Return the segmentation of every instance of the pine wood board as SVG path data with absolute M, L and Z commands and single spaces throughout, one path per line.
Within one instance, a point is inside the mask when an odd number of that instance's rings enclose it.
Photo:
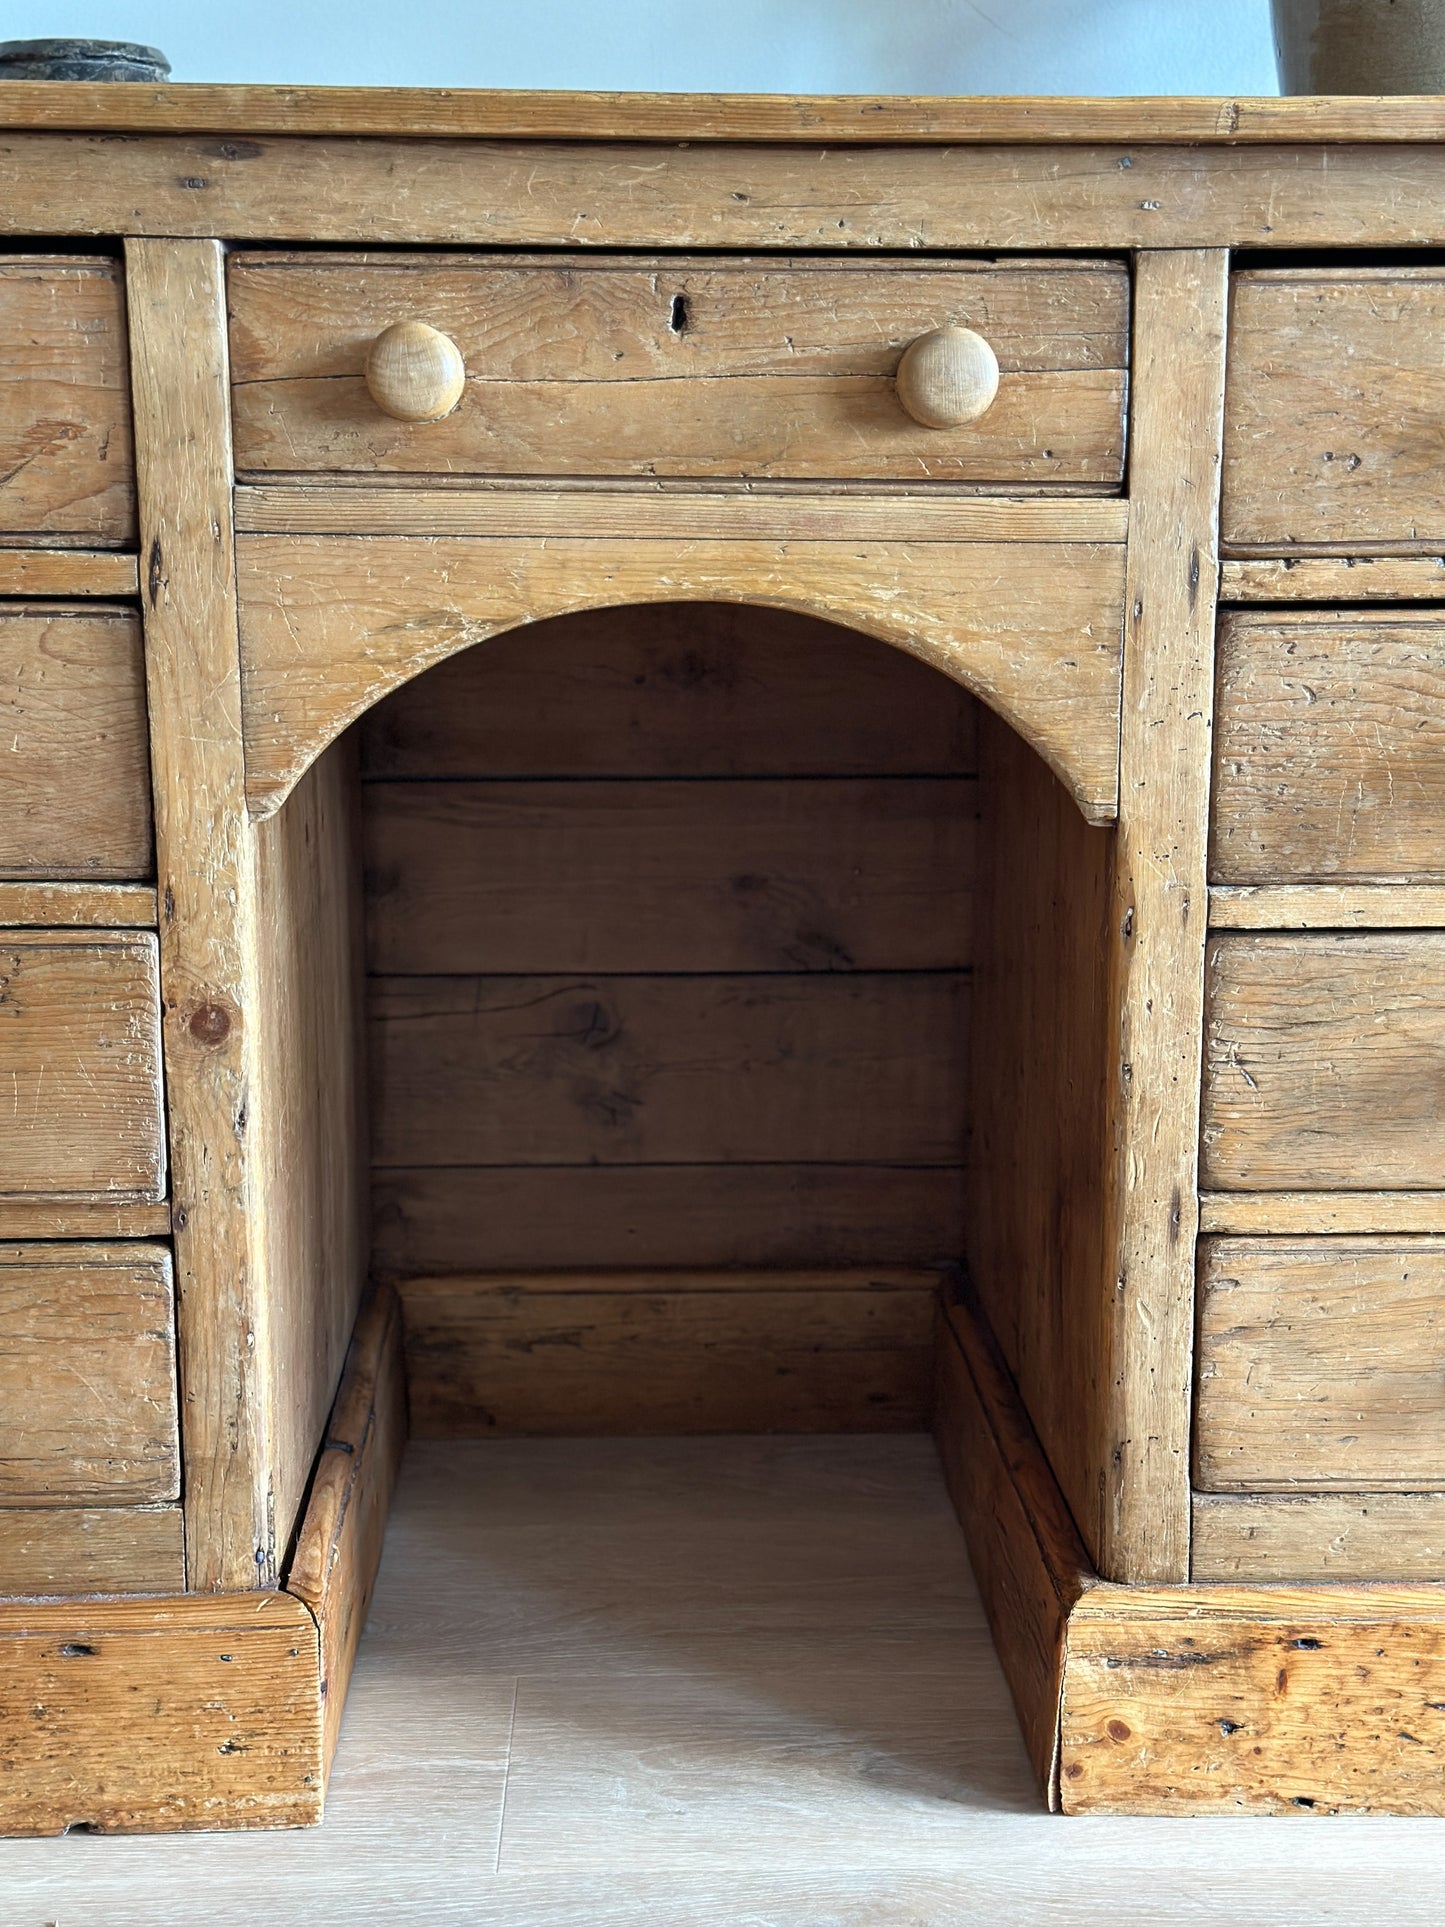
M 391 1278 L 442 1272 L 576 1267 L 787 1266 L 942 1263 L 955 1257 L 964 1241 L 964 1178 L 958 1166 L 774 1164 L 393 1168 L 373 1173 L 372 1265 L 377 1274 Z
M 650 604 L 585 611 L 503 632 L 481 649 L 465 650 L 397 688 L 361 720 L 362 776 L 375 780 L 542 777 L 964 776 L 976 773 L 976 701 L 914 657 L 858 633 L 799 614 L 743 604 Z
M 0 727 L 9 804 L 0 817 L 0 877 L 57 880 L 145 879 L 154 868 L 143 653 L 140 624 L 133 612 L 78 605 L 0 607 Z
M 1445 1192 L 1424 1190 L 1387 1192 L 1322 1190 L 1290 1192 L 1201 1192 L 1199 1232 L 1253 1235 L 1272 1233 L 1290 1234 L 1363 1233 L 1399 1234 L 1445 1232 Z
M 0 595 L 14 596 L 135 598 L 139 592 L 137 557 L 132 554 L 100 550 L 66 548 L 10 547 L 0 545 Z
M 440 782 L 373 785 L 366 797 L 367 967 L 377 974 L 493 972 L 703 972 L 958 969 L 971 962 L 975 785 L 954 779 Z
M 958 1163 L 963 1148 L 967 985 L 953 973 L 825 974 L 752 977 L 414 977 L 371 980 L 370 1044 L 373 1165 L 788 1162 Z
M 1445 926 L 1445 884 L 1417 883 L 1404 877 L 1388 883 L 1331 883 L 1212 885 L 1209 894 L 1210 928 L 1236 930 L 1324 930 L 1402 928 L 1430 929 Z
M 1309 139 L 1328 143 L 1429 142 L 1445 140 L 1445 116 L 1436 97 L 1195 97 L 960 96 L 608 92 L 555 90 L 288 86 L 202 83 L 132 84 L 124 95 L 97 94 L 88 83 L 7 82 L 0 89 L 0 126 L 150 133 L 298 134 L 486 139 L 823 142 L 1018 143 L 1044 135 L 1051 142 L 1229 145 Z
M 54 536 L 100 547 L 132 545 L 135 540 L 135 509 L 122 270 L 115 260 L 51 255 L 13 254 L 0 261 L 0 325 L 6 344 L 6 379 L 0 386 L 0 528 L 8 535 L 33 539 Z M 43 223 L 33 223 L 28 232 L 44 232 Z
M 26 1244 L 0 1247 L 0 1506 L 72 1504 L 88 1501 L 124 1505 L 176 1499 L 180 1486 L 173 1282 L 169 1249 L 159 1245 Z
M 138 931 L 0 930 L 0 975 L 8 1020 L 6 1077 L 11 1091 L 0 1135 L 0 1190 L 6 1200 L 155 1204 L 165 1197 L 166 1183 L 156 939 Z
M 1373 555 L 1345 556 L 1293 555 L 1281 558 L 1225 559 L 1220 566 L 1220 598 L 1224 603 L 1348 603 L 1381 600 L 1438 600 L 1445 596 L 1445 554 L 1401 556 Z
M 400 1287 L 406 1322 L 408 1391 L 414 1431 L 418 1437 L 738 1433 L 921 1429 L 929 1414 L 938 1274 L 893 1268 L 851 1271 L 520 1273 L 407 1279 Z
M 1429 1238 L 1355 1240 L 1339 1236 L 1293 1239 L 1210 1238 L 1200 1243 L 1194 1468 L 1197 1487 L 1208 1491 L 1422 1489 L 1445 1485 L 1445 1405 L 1439 1386 L 1445 1371 L 1445 1242 Z
M 998 251 L 1434 246 L 1445 240 L 1441 190 L 1445 153 L 1438 143 L 1408 143 L 1389 150 L 1297 140 L 1204 152 L 1192 146 L 1082 142 L 1069 146 L 1067 166 L 1041 124 L 1034 142 L 950 146 L 944 154 L 901 143 L 815 145 L 409 139 L 395 143 L 336 136 L 213 138 L 162 133 L 122 143 L 101 133 L 36 131 L 8 139 L 11 195 L 0 208 L 0 231 L 18 235 L 230 236 L 237 242 L 429 246 L 455 245 L 539 248 Z
M 156 890 L 153 884 L 26 881 L 0 881 L 0 925 L 9 928 L 119 928 L 156 929 L 158 911 Z
M 1438 1102 L 1438 1061 L 1445 1038 L 1445 932 L 1383 931 L 1334 934 L 1218 933 L 1210 939 L 1200 1182 L 1203 1187 L 1227 1191 L 1438 1190 L 1445 1165 L 1445 1127 Z
M 139 1506 L 104 1505 L 0 1508 L 0 1598 L 17 1595 L 174 1594 L 184 1591 L 185 1571 L 182 1510 L 176 1503 Z M 3 1811 L 0 1807 L 0 1832 L 4 1829 Z
M 1445 756 L 1445 620 L 1422 612 L 1392 611 L 1269 614 L 1234 612 L 1220 623 L 1214 765 L 1211 881 L 1236 885 L 1397 879 L 1425 883 L 1445 877 L 1445 784 L 1438 773 Z
M 1193 1505 L 1192 1578 L 1194 1583 L 1432 1581 L 1445 1577 L 1445 1492 L 1318 1493 L 1196 1494 Z
M 1023 732 L 1064 778 L 1086 816 L 1108 821 L 1116 804 L 1123 557 L 1118 547 L 978 543 L 931 551 L 921 563 L 904 544 L 613 541 L 285 537 L 238 537 L 248 794 L 253 811 L 272 811 L 320 749 L 366 709 L 421 670 L 520 623 L 581 608 L 665 600 L 750 602 L 828 617 L 907 650 L 980 695 Z

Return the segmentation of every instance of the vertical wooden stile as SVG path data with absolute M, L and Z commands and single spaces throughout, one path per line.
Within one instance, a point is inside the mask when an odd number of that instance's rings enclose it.
M 276 1583 L 277 1559 L 268 1483 L 267 1333 L 264 1286 L 249 1170 L 251 1159 L 253 1021 L 256 1015 L 255 854 L 245 804 L 231 496 L 232 486 L 223 249 L 211 240 L 131 239 L 126 249 L 139 505 L 141 571 L 156 829 L 164 1040 L 173 1183 L 188 1584 L 192 1590 L 240 1590 Z
M 1136 261 L 1130 497 L 1118 828 L 1112 898 L 1109 1015 L 1112 1061 L 1107 1178 L 1106 1384 L 1102 1460 L 1108 1471 L 1096 1548 L 1104 1577 L 1134 1583 L 1187 1581 L 1189 1550 L 1189 1429 L 1205 939 L 1208 916 L 1206 861 L 1228 265 L 1226 250 L 1141 252 Z

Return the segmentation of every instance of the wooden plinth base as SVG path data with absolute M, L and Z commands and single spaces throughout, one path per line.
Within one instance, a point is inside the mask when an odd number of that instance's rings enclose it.
M 138 1832 L 292 1827 L 318 1823 L 350 1674 L 380 1555 L 382 1531 L 405 1435 L 400 1318 L 396 1298 L 386 1289 L 371 1297 L 358 1322 L 318 1463 L 286 1590 L 243 1594 L 14 1602 L 0 1606 L 0 1834 L 51 1835 L 71 1830 Z
M 988 1328 L 976 1308 L 962 1302 L 942 1313 L 937 1429 L 940 1451 L 1030 1754 L 1051 1808 L 1069 1813 L 1277 1812 L 1443 1814 L 1445 1805 L 1445 1584 L 1126 1586 L 1100 1581 L 1089 1560 Z

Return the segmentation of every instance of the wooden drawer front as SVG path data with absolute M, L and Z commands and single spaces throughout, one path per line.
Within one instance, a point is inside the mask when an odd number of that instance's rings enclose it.
M 1382 612 L 1298 616 L 1232 615 L 1220 625 L 1210 879 L 1225 884 L 1445 877 L 1445 618 L 1437 615 Z
M 157 1201 L 165 1195 L 165 1162 L 162 1114 L 157 939 L 147 932 L 0 930 L 0 1197 L 105 1197 Z
M 136 540 L 132 451 L 122 270 L 117 261 L 15 256 L 0 259 L 0 534 L 81 545 L 123 546 Z
M 153 871 L 153 855 L 143 651 L 139 619 L 130 611 L 58 606 L 0 609 L 0 769 L 4 770 L 6 806 L 0 813 L 0 878 L 144 879 Z
M 1232 1491 L 1296 1488 L 1359 1491 L 1375 1488 L 1419 1490 L 1445 1486 L 1445 1241 L 1427 1238 L 1384 1241 L 1319 1237 L 1294 1240 L 1213 1238 L 1201 1241 L 1195 1478 L 1203 1490 Z
M 1445 1189 L 1445 932 L 1402 931 L 1308 936 L 1244 933 L 1215 936 L 1208 947 L 1205 1075 L 1200 1182 L 1207 1188 L 1258 1190 Z
M 1441 446 L 1445 428 L 1445 268 L 1255 271 L 1234 277 L 1227 386 L 1221 534 L 1227 544 L 1278 550 L 1310 544 L 1346 553 L 1430 547 L 1445 541 L 1445 491 L 1441 487 Z
M 846 478 L 1117 488 L 1122 483 L 1129 285 L 1123 266 L 1106 264 L 730 263 L 695 261 L 249 255 L 233 257 L 230 268 L 236 464 L 243 472 L 368 471 L 506 475 Z M 955 430 L 920 427 L 899 405 L 892 381 L 902 350 L 921 333 L 959 322 L 985 335 L 1001 363 L 999 395 L 981 419 Z M 423 320 L 454 339 L 467 367 L 465 395 L 449 417 L 421 425 L 392 420 L 373 403 L 362 373 L 377 333 L 401 320 Z
M 173 1298 L 170 1255 L 162 1245 L 0 1245 L 0 1505 L 49 1505 L 86 1501 L 122 1505 L 175 1498 L 180 1490 Z

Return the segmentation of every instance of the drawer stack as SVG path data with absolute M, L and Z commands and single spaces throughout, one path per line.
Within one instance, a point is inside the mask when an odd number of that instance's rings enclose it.
M 1445 279 L 1437 270 L 1251 272 L 1236 277 L 1226 429 L 1223 592 L 1278 605 L 1227 612 L 1219 632 L 1211 850 L 1211 909 L 1200 1173 L 1202 1204 L 1196 1377 L 1194 1570 L 1196 1578 L 1335 1579 L 1445 1576 L 1445 890 L 1445 612 L 1397 600 L 1365 608 L 1324 604 L 1439 594 L 1445 517 L 1431 441 L 1445 412 L 1438 348 Z
M 122 281 L 116 261 L 10 257 L 0 269 L 0 707 L 6 809 L 0 812 L 0 1450 L 0 1594 L 90 1591 L 174 1591 L 183 1586 L 175 1345 L 161 1065 L 158 966 L 144 668 L 139 613 L 109 596 L 135 590 L 135 529 Z

